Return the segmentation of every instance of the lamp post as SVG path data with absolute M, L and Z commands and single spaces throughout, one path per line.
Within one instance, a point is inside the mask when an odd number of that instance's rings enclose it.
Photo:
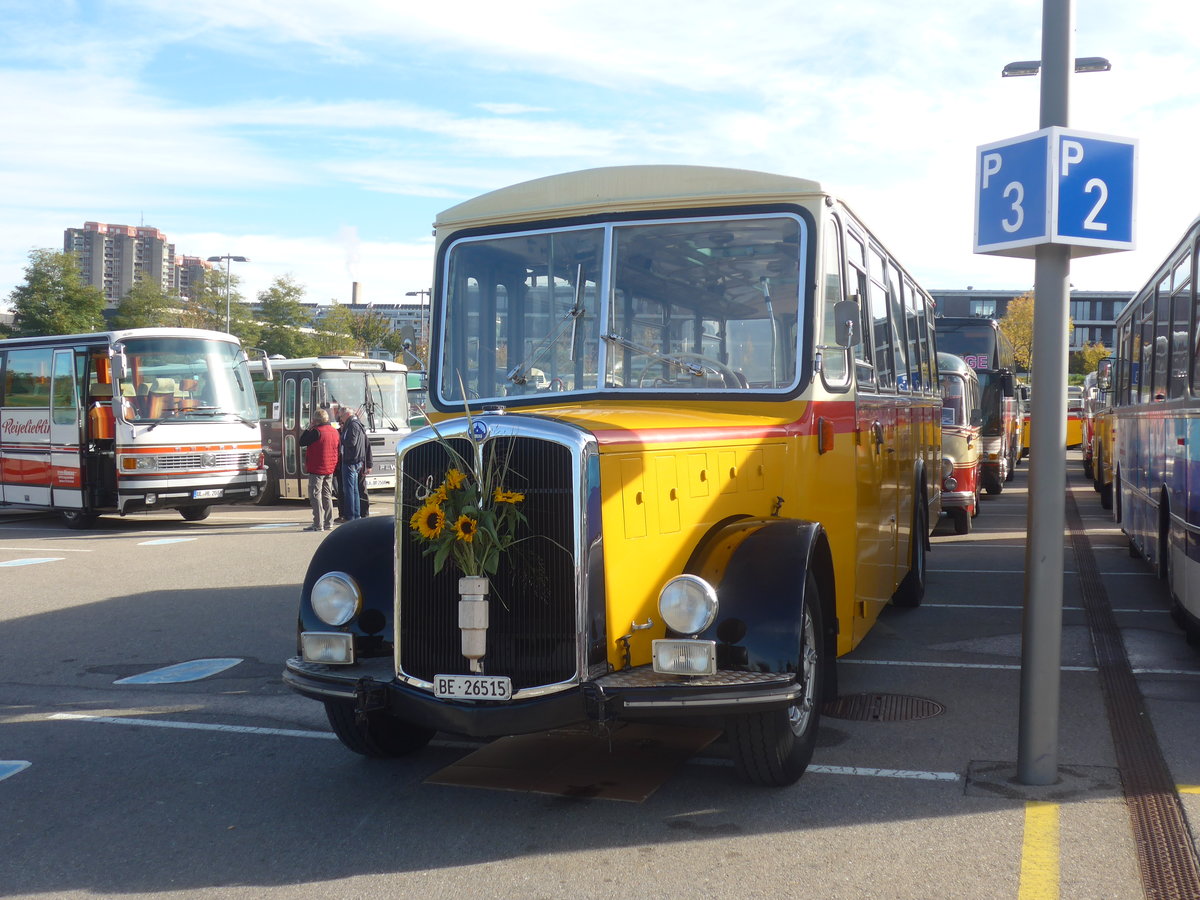
M 248 258 L 238 255 L 227 255 L 211 256 L 207 258 L 207 262 L 225 262 L 226 274 L 226 333 L 230 331 L 231 320 L 230 311 L 231 283 L 230 278 L 230 265 L 232 261 L 243 262 L 249 262 Z
M 427 341 L 431 341 L 431 329 L 432 325 L 431 320 L 425 317 L 431 316 L 431 308 L 429 301 L 431 294 L 430 290 L 422 290 L 406 292 L 405 296 L 420 298 L 420 304 L 426 308 L 422 316 L 422 326 L 425 332 L 424 335 Z

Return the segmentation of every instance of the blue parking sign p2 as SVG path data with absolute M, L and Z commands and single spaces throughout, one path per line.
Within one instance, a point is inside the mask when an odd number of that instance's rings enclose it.
M 976 187 L 975 253 L 1033 257 L 1037 246 L 1049 243 L 1070 245 L 1072 257 L 1133 249 L 1136 155 L 1136 141 L 1053 127 L 977 148 Z

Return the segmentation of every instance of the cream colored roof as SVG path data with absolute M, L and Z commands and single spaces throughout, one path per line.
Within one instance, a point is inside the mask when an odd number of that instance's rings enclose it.
M 549 176 L 502 188 L 461 203 L 439 214 L 434 223 L 439 232 L 532 218 L 557 218 L 615 211 L 795 201 L 798 195 L 822 194 L 822 187 L 815 181 L 746 170 L 699 166 L 639 165 L 599 168 Z

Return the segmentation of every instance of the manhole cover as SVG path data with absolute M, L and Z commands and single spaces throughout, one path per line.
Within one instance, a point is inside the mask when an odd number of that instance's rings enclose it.
M 824 716 L 859 721 L 903 721 L 921 719 L 936 716 L 944 712 L 944 707 L 935 701 L 918 697 L 891 694 L 866 693 L 840 697 L 822 706 Z

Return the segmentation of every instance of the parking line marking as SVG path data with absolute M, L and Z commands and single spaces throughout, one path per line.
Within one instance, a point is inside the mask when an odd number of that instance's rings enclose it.
M 1018 899 L 1023 900 L 1058 900 L 1060 873 L 1059 869 L 1060 839 L 1059 804 L 1045 801 L 1026 801 Z
M 66 558 L 24 558 L 0 562 L 0 567 L 14 567 L 39 564 L 55 561 L 62 561 Z
M 1134 675 L 1169 675 L 1192 676 L 1200 675 L 1200 670 L 1166 669 L 1139 667 L 1133 667 L 1131 670 Z
M 230 733 L 338 740 L 332 732 L 245 726 L 108 716 L 80 713 L 56 713 L 49 716 L 50 720 L 69 721 L 83 721 L 108 724 Z M 806 770 L 811 773 L 946 782 L 961 781 L 961 775 L 952 772 L 918 771 L 864 767 L 847 767 L 813 764 Z M 688 764 L 728 767 L 733 765 L 731 760 L 707 757 L 694 757 Z M 477 749 L 478 744 L 459 741 L 433 741 L 434 746 L 458 749 Z
M 0 546 L 0 552 L 38 551 L 43 548 L 15 547 Z M 56 552 L 95 552 L 95 549 L 67 548 L 56 547 Z
M 297 523 L 275 523 L 261 524 L 250 526 L 250 530 L 259 529 L 268 529 L 287 528 L 299 526 L 304 523 L 295 522 Z
M 845 664 L 908 667 L 954 668 L 959 669 L 1010 670 L 1021 670 L 1021 664 L 997 664 L 913 661 L 850 659 L 840 658 L 837 663 Z M 1060 671 L 1068 672 L 1097 672 L 1097 668 L 1093 666 L 1060 666 Z
M 1200 794 L 1200 786 L 1194 785 L 1178 785 L 1177 789 L 1180 794 Z
M 159 668 L 114 681 L 113 684 L 170 684 L 196 681 L 222 672 L 240 663 L 242 658 L 219 658 L 215 659 L 198 659 Z
M 190 536 L 183 538 L 163 538 L 138 542 L 138 545 L 145 546 L 170 544 L 194 541 L 198 539 Z
M 75 713 L 56 713 L 49 717 L 54 720 L 69 720 L 95 722 L 99 723 L 185 730 L 212 731 L 216 732 L 326 739 L 336 740 L 336 736 L 330 732 L 325 732 L 205 723 L 197 723 L 163 720 L 105 716 Z
M 27 761 L 19 760 L 0 760 L 0 781 L 18 773 L 29 767 L 31 763 Z

